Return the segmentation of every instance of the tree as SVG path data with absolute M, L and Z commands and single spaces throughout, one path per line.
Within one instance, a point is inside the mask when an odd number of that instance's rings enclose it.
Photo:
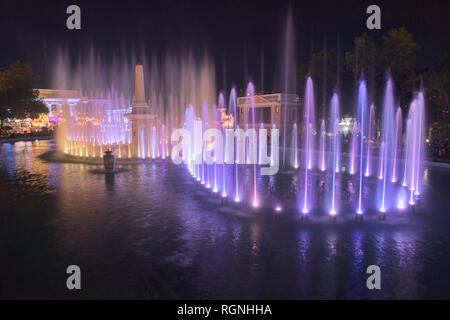
M 360 37 L 356 37 L 354 40 L 354 45 L 353 52 L 346 52 L 345 57 L 344 64 L 346 69 L 352 73 L 355 81 L 359 78 L 361 71 L 363 70 L 367 73 L 372 67 L 376 65 L 375 56 L 376 58 L 376 44 L 370 37 L 367 33 L 363 33 Z
M 418 86 L 420 79 L 415 70 L 416 62 L 416 52 L 421 48 L 420 44 L 414 41 L 412 34 L 407 31 L 404 27 L 399 27 L 401 28 L 388 30 L 387 35 L 383 37 L 383 43 L 379 51 L 380 67 L 384 69 L 390 68 L 391 75 L 397 84 L 397 91 L 402 105 L 408 104 L 414 91 Z
M 450 106 L 449 94 L 450 92 L 450 52 L 448 52 L 442 59 L 427 70 L 423 75 L 423 80 L 426 93 L 428 115 L 432 123 L 437 122 L 446 122 L 449 116 Z
M 386 79 L 385 74 L 389 70 L 392 77 L 396 84 L 396 93 L 400 101 L 400 105 L 407 106 L 415 89 L 418 86 L 420 78 L 415 71 L 416 61 L 416 52 L 421 48 L 420 44 L 414 41 L 412 34 L 403 27 L 388 30 L 386 34 L 382 38 L 382 43 L 375 42 L 367 33 L 355 38 L 353 51 L 346 52 L 345 57 L 345 66 L 347 71 L 352 72 L 355 80 L 363 69 L 369 82 L 369 88 L 372 92 L 376 91 L 378 95 L 382 94 Z
M 38 96 L 38 91 L 33 89 L 37 83 L 38 77 L 33 73 L 31 64 L 18 61 L 14 64 L 11 64 L 8 70 L 0 70 L 0 113 L 1 125 L 3 128 L 4 119 L 9 118 L 35 118 L 39 116 L 39 114 L 48 112 L 48 108 L 46 106 Z

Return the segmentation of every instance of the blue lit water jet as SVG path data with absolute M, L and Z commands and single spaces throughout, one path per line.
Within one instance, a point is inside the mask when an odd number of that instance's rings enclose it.
M 359 132 L 360 140 L 360 149 L 359 147 L 360 155 L 360 168 L 362 168 L 363 160 L 363 145 L 365 133 L 366 126 L 365 124 L 366 120 L 367 98 L 367 91 L 365 82 L 362 73 L 358 91 L 358 99 L 357 104 L 358 120 L 360 127 L 360 134 Z M 359 180 L 358 201 L 357 214 L 359 215 L 363 214 L 362 196 L 363 184 L 363 170 L 359 170 Z
M 379 188 L 381 189 L 381 202 L 379 210 L 384 214 L 387 208 L 387 191 L 388 175 L 390 171 L 391 163 L 394 155 L 395 145 L 394 147 L 395 139 L 393 139 L 395 133 L 394 124 L 394 105 L 393 86 L 393 82 L 391 78 L 387 79 L 383 103 L 382 125 L 381 140 L 382 152 L 379 161 L 379 168 L 380 172 L 379 177 L 381 180 Z
M 304 171 L 303 200 L 302 213 L 306 215 L 309 211 L 308 194 L 309 184 L 309 172 L 312 168 L 313 159 L 314 143 L 314 139 L 313 135 L 314 131 L 314 118 L 315 108 L 314 99 L 313 82 L 310 76 L 307 79 L 305 91 L 304 106 L 303 130 L 304 136 Z
M 339 149 L 339 143 L 340 139 L 339 130 L 339 99 L 337 93 L 334 93 L 331 101 L 330 110 L 330 130 L 332 134 L 332 147 L 331 151 L 332 155 L 332 191 L 331 204 L 330 215 L 335 216 L 337 212 L 336 194 L 337 186 L 336 176 L 339 170 L 339 156 L 340 158 Z
M 394 183 L 397 182 L 397 177 L 398 175 L 397 170 L 399 151 L 401 150 L 402 144 L 401 146 L 402 128 L 402 112 L 400 107 L 398 107 L 396 112 L 395 121 L 395 127 L 394 154 L 393 165 L 392 176 L 392 180 L 390 180 Z
M 319 163 L 321 172 L 326 170 L 325 152 L 326 144 L 325 140 L 326 136 L 325 125 L 325 120 L 322 119 L 320 129 L 320 165 Z
M 374 129 L 375 123 L 375 108 L 374 104 L 371 104 L 370 109 L 369 120 L 368 127 L 367 148 L 367 156 L 366 167 L 365 176 L 368 177 L 372 174 L 371 161 L 372 163 L 371 156 L 371 143 L 373 136 Z

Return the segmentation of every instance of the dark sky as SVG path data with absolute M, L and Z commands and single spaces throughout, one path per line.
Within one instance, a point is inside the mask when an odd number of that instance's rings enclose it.
M 342 52 L 350 50 L 354 37 L 364 32 L 368 32 L 378 38 L 389 28 L 405 26 L 423 46 L 418 56 L 417 65 L 418 69 L 426 68 L 442 57 L 450 48 L 450 23 L 449 19 L 450 1 L 431 0 L 427 1 L 373 1 L 343 0 L 330 1 L 236 0 L 132 1 L 96 1 L 0 0 L 1 17 L 0 24 L 0 67 L 6 67 L 17 59 L 32 62 L 34 70 L 46 81 L 43 63 L 44 52 L 43 45 L 45 39 L 49 61 L 56 47 L 64 45 L 73 53 L 85 51 L 91 44 L 107 53 L 123 49 L 139 51 L 143 46 L 148 51 L 161 52 L 165 50 L 192 47 L 206 49 L 214 56 L 219 75 L 224 61 L 227 69 L 227 80 L 240 84 L 244 77 L 244 56 L 247 52 L 248 71 L 249 77 L 258 78 L 261 52 L 264 51 L 266 78 L 265 84 L 270 90 L 278 63 L 289 4 L 291 4 L 295 27 L 298 64 L 305 63 L 311 52 L 321 50 L 326 39 L 328 47 L 335 47 L 338 32 Z M 382 31 L 370 31 L 366 29 L 366 9 L 369 4 L 379 4 L 382 12 Z M 82 30 L 70 31 L 66 29 L 66 7 L 71 4 L 80 5 L 82 14 Z

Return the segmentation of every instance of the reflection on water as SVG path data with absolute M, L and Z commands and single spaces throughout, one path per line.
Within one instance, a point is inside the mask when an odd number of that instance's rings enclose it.
M 426 194 L 415 212 L 390 217 L 384 223 L 371 218 L 360 225 L 352 220 L 352 208 L 343 208 L 337 224 L 331 224 L 319 217 L 306 224 L 298 221 L 295 200 L 298 175 L 278 175 L 274 177 L 259 177 L 258 182 L 266 193 L 260 196 L 270 202 L 292 203 L 277 214 L 267 209 L 252 210 L 225 205 L 194 183 L 184 170 L 168 163 L 149 163 L 140 166 L 126 165 L 121 172 L 113 174 L 98 173 L 99 166 L 71 163 L 52 163 L 39 159 L 40 155 L 55 147 L 50 140 L 0 145 L 0 298 L 64 297 L 131 298 L 337 298 L 450 298 L 448 271 L 450 267 L 449 206 L 445 198 L 449 186 L 450 170 L 437 167 L 426 169 Z M 76 294 L 65 289 L 65 268 L 71 264 L 79 264 L 83 273 L 83 291 Z M 380 265 L 382 273 L 382 291 L 369 291 L 366 287 L 366 267 L 372 264 Z M 348 180 L 342 196 L 351 198 L 354 191 L 354 181 Z M 316 181 L 319 186 L 324 177 L 317 176 Z M 365 196 L 370 199 L 370 187 Z

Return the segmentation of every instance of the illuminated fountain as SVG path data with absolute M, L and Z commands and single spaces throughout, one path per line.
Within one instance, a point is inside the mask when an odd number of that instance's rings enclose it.
M 63 119 L 58 141 L 67 158 L 73 161 L 85 161 L 100 164 L 104 151 L 110 151 L 115 156 L 117 165 L 125 163 L 161 162 L 169 157 L 175 162 L 174 149 L 181 155 L 187 170 L 207 195 L 220 200 L 220 205 L 238 208 L 261 208 L 250 212 L 257 214 L 267 208 L 280 215 L 282 211 L 294 210 L 302 221 L 322 210 L 334 222 L 349 211 L 362 221 L 362 216 L 374 212 L 384 219 L 388 213 L 409 208 L 417 202 L 422 192 L 422 185 L 425 133 L 425 110 L 423 90 L 414 95 L 404 126 L 401 108 L 394 104 L 394 80 L 388 79 L 379 115 L 381 135 L 378 131 L 374 102 L 368 107 L 368 96 L 365 79 L 362 74 L 358 84 L 354 118 L 351 122 L 350 144 L 343 138 L 341 142 L 340 97 L 336 92 L 331 98 L 329 112 L 320 120 L 315 117 L 314 85 L 312 77 L 307 77 L 302 108 L 303 116 L 299 120 L 295 102 L 288 105 L 293 116 L 288 116 L 287 100 L 296 97 L 292 76 L 293 46 L 287 42 L 283 65 L 281 115 L 272 108 L 269 122 L 262 115 L 261 105 L 274 103 L 258 95 L 253 83 L 249 82 L 242 97 L 237 97 L 236 88 L 231 89 L 227 104 L 224 93 L 216 94 L 214 69 L 211 62 L 197 63 L 189 54 L 180 58 L 168 55 L 160 67 L 156 59 L 135 65 L 133 76 L 132 58 L 113 63 L 110 70 L 105 70 L 93 55 L 75 68 L 72 87 L 80 92 L 80 97 L 62 106 Z M 281 175 L 267 179 L 263 178 L 263 169 L 274 167 L 277 175 L 279 158 L 291 168 L 282 168 Z M 277 190 L 277 179 L 290 179 L 289 200 Z M 287 41 L 294 36 L 288 20 Z M 179 128 L 189 133 L 189 139 L 178 132 Z
M 104 150 L 111 150 L 119 163 L 164 160 L 170 155 L 169 139 L 172 130 L 178 128 L 183 124 L 185 107 L 191 102 L 195 108 L 201 107 L 200 101 L 206 100 L 211 107 L 215 95 L 214 66 L 205 53 L 197 63 L 190 51 L 176 55 L 164 55 L 158 59 L 154 56 L 150 59 L 142 59 L 143 63 L 134 64 L 134 57 L 113 53 L 112 60 L 103 60 L 98 52 L 93 47 L 85 54 L 81 54 L 75 59 L 71 58 L 68 51 L 58 50 L 55 60 L 53 86 L 59 89 L 70 89 L 80 95 L 74 99 L 66 99 L 67 103 L 62 105 L 62 119 L 57 138 L 60 149 L 71 160 L 100 163 Z

